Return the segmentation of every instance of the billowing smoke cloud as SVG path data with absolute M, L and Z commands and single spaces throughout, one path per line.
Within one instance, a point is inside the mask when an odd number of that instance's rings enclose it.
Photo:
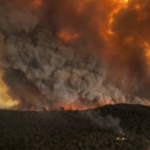
M 89 110 L 82 112 L 82 111 L 80 112 L 81 116 L 85 117 L 85 116 L 89 118 L 91 121 L 92 122 L 97 125 L 101 128 L 104 129 L 108 129 L 106 130 L 110 129 L 117 133 L 122 134 L 123 134 L 123 131 L 119 124 L 120 123 L 120 119 L 118 118 L 116 118 L 110 115 L 110 114 L 104 117 L 100 114 L 100 111 L 90 110 L 89 108 Z
M 80 18 L 74 11 L 72 3 L 70 4 L 70 8 L 66 8 L 65 5 L 69 0 L 58 3 L 49 2 L 49 9 L 45 9 L 48 2 L 43 1 L 43 9 L 26 7 L 22 9 L 12 2 L 6 3 L 0 3 L 0 27 L 3 38 L 2 38 L 1 42 L 3 46 L 1 50 L 3 54 L 1 57 L 1 66 L 3 67 L 4 71 L 3 79 L 9 88 L 9 95 L 14 99 L 20 99 L 20 104 L 15 107 L 22 109 L 32 109 L 30 108 L 41 109 L 46 106 L 50 109 L 53 109 L 55 103 L 66 104 L 79 100 L 86 100 L 88 104 L 90 102 L 98 105 L 108 103 L 114 104 L 117 103 L 132 103 L 149 104 L 149 101 L 145 99 L 140 99 L 139 97 L 124 93 L 112 84 L 106 84 L 108 79 L 108 71 L 103 63 L 101 56 L 96 53 L 96 48 L 98 48 L 99 53 L 103 53 L 104 44 L 104 39 L 98 34 L 97 29 L 89 22 L 94 18 L 90 15 L 94 12 L 96 7 L 95 3 L 88 7 L 90 10 L 91 14 L 86 14 L 84 9 Z M 80 36 L 74 44 L 70 45 L 65 44 L 54 36 L 58 30 L 65 27 L 65 28 L 74 28 L 78 31 Z M 132 51 L 133 57 L 137 54 L 136 61 L 141 65 L 140 61 L 142 56 L 139 49 L 139 54 Z M 138 73 L 137 66 L 132 68 Z M 83 52 L 84 51 L 88 51 L 92 47 L 91 52 Z M 44 15 L 43 22 L 41 19 Z M 52 5 L 54 9 L 50 9 Z M 74 22 L 78 20 L 78 24 Z M 134 58 L 132 62 L 136 62 Z M 71 13 L 68 14 L 69 9 Z M 109 10 L 106 14 L 111 11 Z
M 24 31 L 28 32 L 33 30 L 37 24 L 38 22 L 38 17 L 34 14 L 29 9 L 25 8 L 24 7 L 22 11 L 19 11 L 21 10 L 15 8 L 15 6 L 8 2 L 9 3 L 3 4 L 1 4 L 0 7 L 0 18 L 1 26 L 0 24 L 2 30 L 6 31 L 11 34 L 12 33 Z

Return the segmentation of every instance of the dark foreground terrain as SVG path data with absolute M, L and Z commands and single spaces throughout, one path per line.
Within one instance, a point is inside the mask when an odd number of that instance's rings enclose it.
M 96 111 L 98 115 L 106 116 L 110 114 L 114 117 L 118 117 L 120 120 L 120 126 L 125 134 L 125 135 L 117 133 L 112 129 L 107 129 L 101 128 L 98 124 L 94 123 L 85 115 L 87 111 L 73 111 L 33 112 L 26 112 L 7 110 L 0 110 L 0 150 L 147 150 L 150 143 L 150 107 L 138 105 L 117 104 L 119 105 L 110 105 L 94 109 L 95 113 Z M 115 140 L 120 136 L 119 140 Z M 121 140 L 122 137 L 126 139 Z M 98 113 L 100 109 L 100 114 Z

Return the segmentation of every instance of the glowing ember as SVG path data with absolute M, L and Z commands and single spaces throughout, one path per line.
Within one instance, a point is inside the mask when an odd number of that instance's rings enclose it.
M 137 3 L 134 7 L 135 9 L 139 9 L 141 6 L 138 4 Z
M 150 74 L 150 46 L 148 42 L 144 41 L 145 51 L 145 55 L 147 59 L 147 69 L 149 76 Z
M 116 140 L 122 140 L 123 141 L 128 139 L 124 137 L 123 137 L 117 137 Z

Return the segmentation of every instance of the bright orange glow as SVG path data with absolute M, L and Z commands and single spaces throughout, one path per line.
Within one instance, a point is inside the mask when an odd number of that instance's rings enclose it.
M 79 35 L 75 32 L 70 32 L 66 30 L 61 30 L 58 34 L 59 39 L 60 38 L 65 42 L 69 42 L 76 39 L 78 36 Z
M 69 109 L 74 110 L 78 110 L 76 109 L 81 110 L 86 110 L 86 109 L 98 107 L 99 106 L 96 106 L 92 105 L 94 106 L 91 105 L 90 107 L 86 106 L 85 105 L 81 103 L 74 102 L 70 104 L 66 104 L 63 106 L 65 110 L 71 110 Z
M 33 3 L 32 1 L 30 5 L 34 7 L 38 7 L 42 5 L 42 0 L 34 0 Z
M 106 32 L 108 32 L 104 35 L 106 36 L 104 36 L 107 41 L 107 33 L 109 34 L 113 34 L 113 32 L 111 30 L 111 26 L 114 20 L 115 13 L 116 15 L 120 10 L 124 8 L 124 9 L 128 6 L 128 2 L 127 4 L 128 0 L 120 1 L 118 0 L 117 3 L 119 5 L 114 4 L 116 5 L 114 9 L 112 11 L 109 16 L 109 19 L 108 28 Z M 114 2 L 116 2 L 115 0 Z
M 106 40 L 108 40 L 109 35 L 113 35 L 114 34 L 111 30 L 112 22 L 113 24 L 115 14 L 116 14 L 122 9 L 123 9 L 127 8 L 128 4 L 128 0 L 106 0 L 102 1 L 96 0 L 79 0 L 78 2 L 77 0 L 77 5 L 75 6 L 77 10 L 77 13 L 80 15 L 81 12 L 85 10 L 85 12 L 88 6 L 91 2 L 96 4 L 96 5 L 93 16 L 93 22 L 91 23 L 95 24 L 95 28 L 98 25 L 100 36 L 104 36 L 102 37 Z M 104 12 L 102 11 L 106 12 L 105 20 L 101 20 L 99 16 L 99 15 Z M 87 12 L 85 13 L 89 13 L 91 12 Z
M 149 76 L 150 74 L 150 44 L 148 42 L 144 41 L 145 51 L 145 55 L 147 59 L 147 69 Z
M 84 9 L 85 5 L 94 0 L 81 0 L 83 1 L 79 1 L 77 5 L 77 12 L 79 13 Z
M 111 26 L 114 20 L 115 13 L 116 15 L 120 10 L 124 8 L 124 9 L 127 8 L 128 4 L 128 0 L 114 0 L 110 1 L 106 0 L 105 1 L 93 0 L 82 0 L 78 2 L 77 9 L 77 13 L 81 14 L 80 13 L 85 9 L 86 11 L 86 8 L 90 2 L 95 2 L 96 4 L 96 8 L 94 12 L 96 14 L 93 14 L 93 24 L 98 25 L 100 35 L 102 35 L 106 41 L 107 39 L 108 41 L 108 36 L 113 34 L 113 32 L 111 30 Z M 99 17 L 104 10 L 105 10 L 107 15 L 104 17 L 106 18 L 105 20 L 101 20 Z
M 3 73 L 1 69 L 0 72 L 0 108 L 7 108 L 19 103 L 20 102 L 16 100 L 12 100 L 12 98 L 6 93 L 8 93 L 8 89 L 4 82 L 3 82 L 1 78 L 2 78 Z
M 65 110 L 85 110 L 93 108 L 99 107 L 110 104 L 113 104 L 109 102 L 111 101 L 107 99 L 103 99 L 102 101 L 101 99 L 101 103 L 96 104 L 92 102 L 89 102 L 87 105 L 83 103 L 79 100 L 73 101 L 75 102 L 65 104 L 59 103 L 54 104 L 53 107 L 59 110 L 61 107 Z M 49 110 L 47 106 L 46 109 L 47 110 Z

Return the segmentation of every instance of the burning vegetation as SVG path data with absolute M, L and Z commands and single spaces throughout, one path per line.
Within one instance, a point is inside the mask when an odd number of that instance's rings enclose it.
M 150 145 L 150 124 L 150 111 L 149 107 L 144 106 L 140 105 L 122 104 L 116 105 L 107 105 L 99 108 L 88 110 L 81 111 L 77 110 L 73 111 L 69 110 L 65 111 L 45 111 L 41 112 L 29 111 L 24 111 L 0 110 L 0 117 L 3 121 L 0 122 L 0 128 L 1 126 L 0 135 L 0 148 L 3 149 L 30 150 L 35 149 L 41 150 L 42 149 L 72 150 L 70 149 L 77 150 L 83 149 L 90 150 L 122 150 L 148 150 L 148 146 Z M 120 126 L 118 118 L 121 118 Z M 122 134 L 122 128 L 123 130 L 125 134 Z M 113 115 L 108 115 L 111 113 Z
M 6 102 L 9 100 L 15 105 L 9 109 L 30 110 L 59 110 L 60 108 L 67 109 L 84 109 L 93 108 L 108 104 L 126 103 L 137 104 L 150 105 L 150 94 L 143 92 L 150 88 L 149 80 L 150 68 L 150 52 L 149 27 L 150 1 L 148 0 L 79 0 L 75 1 L 69 0 L 59 0 L 55 1 L 43 0 L 11 0 L 5 1 L 1 0 L 0 3 L 0 63 L 2 76 L 1 77 L 1 89 L 4 89 L 6 97 L 0 96 L 1 101 Z

